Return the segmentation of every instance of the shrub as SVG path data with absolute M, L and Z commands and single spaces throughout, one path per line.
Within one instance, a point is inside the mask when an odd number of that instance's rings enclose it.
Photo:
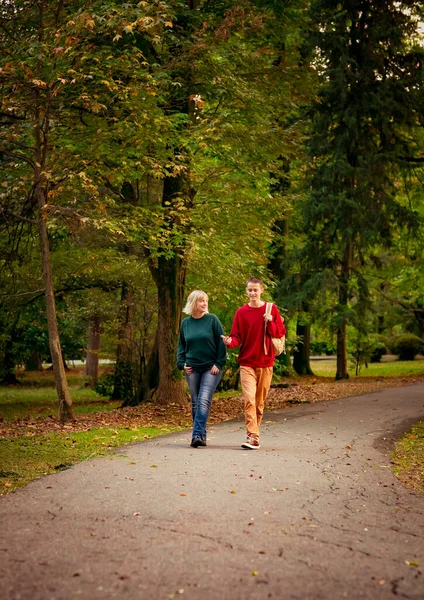
M 380 342 L 385 346 L 386 350 L 386 354 L 391 352 L 392 350 L 391 346 L 392 346 L 393 339 L 386 335 L 379 334 L 375 337 L 377 337 L 378 342 Z
M 402 334 L 395 338 L 393 345 L 393 352 L 399 355 L 399 360 L 414 360 L 415 356 L 420 353 L 424 351 L 424 343 L 422 339 L 417 336 L 412 334 Z
M 381 361 L 382 356 L 383 356 L 388 353 L 385 344 L 381 342 L 376 342 L 373 347 L 372 350 L 370 357 L 370 362 L 373 363 L 380 363 Z
M 108 370 L 103 373 L 98 379 L 95 387 L 95 391 L 101 396 L 105 397 L 110 398 L 112 394 L 114 386 L 114 371 Z
M 320 340 L 313 340 L 310 344 L 310 355 L 320 356 L 324 354 L 328 356 L 335 354 L 336 349 L 334 345 L 324 340 L 318 341 Z
M 233 353 L 228 355 L 226 363 L 223 369 L 223 374 L 220 382 L 217 387 L 217 391 L 226 391 L 232 389 L 237 390 L 239 386 L 240 376 L 240 369 L 239 365 L 237 361 L 237 355 Z

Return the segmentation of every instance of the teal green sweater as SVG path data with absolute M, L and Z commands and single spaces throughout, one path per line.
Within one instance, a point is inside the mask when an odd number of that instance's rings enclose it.
M 218 318 L 212 314 L 208 313 L 198 319 L 191 317 L 186 318 L 182 321 L 178 343 L 177 360 L 177 366 L 181 371 L 185 365 L 201 369 L 207 369 L 215 365 L 222 370 L 226 360 L 226 348 L 220 336 L 223 334 L 223 328 Z

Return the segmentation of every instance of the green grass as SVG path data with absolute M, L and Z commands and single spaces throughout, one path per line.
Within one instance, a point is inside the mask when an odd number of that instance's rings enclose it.
M 16 375 L 21 384 L 26 387 L 42 388 L 49 387 L 54 387 L 55 385 L 53 372 L 49 369 L 45 369 L 41 372 L 18 372 Z M 78 367 L 69 370 L 66 374 L 69 387 L 83 387 L 86 380 L 84 373 L 84 367 Z
M 179 429 L 171 427 L 138 427 L 130 428 L 126 427 L 110 427 L 80 432 L 61 432 L 37 434 L 35 428 L 28 427 L 26 434 L 17 437 L 0 439 L 0 494 L 5 494 L 37 478 L 63 469 L 73 464 L 98 456 L 110 454 L 111 449 L 167 433 Z M 41 373 L 18 374 L 18 378 L 23 384 L 14 386 L 0 387 L 0 417 L 9 422 L 26 418 L 33 420 L 51 415 L 58 416 L 58 402 L 52 373 L 45 371 Z M 120 406 L 121 402 L 112 402 L 98 396 L 95 391 L 84 387 L 85 381 L 83 369 L 73 369 L 67 375 L 73 405 L 74 413 L 88 413 L 111 410 Z
M 10 439 L 0 439 L 0 494 L 5 494 L 42 476 L 62 470 L 73 464 L 98 456 L 110 454 L 111 449 L 158 436 L 179 429 L 170 427 L 153 428 L 148 426 L 143 428 L 123 429 L 107 428 L 71 433 L 55 433 L 26 437 L 21 437 Z
M 416 424 L 411 430 L 399 439 L 395 446 L 393 454 L 393 470 L 400 480 L 407 486 L 422 492 L 424 492 L 424 420 Z
M 58 410 L 58 404 L 56 390 L 53 388 L 24 387 L 16 386 L 9 386 L 7 387 L 0 387 L 0 416 L 6 421 L 12 421 L 16 419 L 45 417 L 51 414 L 57 416 Z M 70 388 L 70 392 L 74 408 L 74 413 L 87 412 L 92 412 L 100 410 L 109 410 L 113 408 L 117 408 L 120 404 L 119 402 L 111 402 L 99 397 L 96 392 L 88 388 L 82 389 L 74 388 Z
M 396 377 L 412 375 L 424 375 L 424 359 L 412 361 L 396 361 L 376 363 L 369 363 L 367 369 L 364 365 L 359 372 L 359 377 Z M 316 376 L 334 377 L 336 372 L 336 360 L 332 359 L 319 360 L 311 361 L 311 367 Z M 355 367 L 349 364 L 348 369 L 349 375 L 354 378 L 355 376 Z

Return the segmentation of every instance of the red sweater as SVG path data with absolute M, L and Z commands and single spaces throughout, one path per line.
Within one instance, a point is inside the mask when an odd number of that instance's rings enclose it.
M 252 308 L 247 304 L 236 311 L 232 326 L 230 335 L 232 339 L 229 349 L 241 346 L 238 358 L 239 365 L 255 368 L 273 367 L 275 356 L 271 340 L 271 337 L 281 337 L 286 334 L 286 329 L 276 306 L 273 304 L 271 312 L 273 319 L 268 322 L 266 341 L 268 354 L 265 354 L 264 347 L 264 317 L 266 306 L 266 302 L 262 307 Z

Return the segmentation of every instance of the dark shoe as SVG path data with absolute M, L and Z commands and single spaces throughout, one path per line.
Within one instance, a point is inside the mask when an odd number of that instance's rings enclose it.
M 203 445 L 206 445 L 202 440 L 200 437 L 194 437 L 190 445 L 191 447 L 196 448 Z
M 207 446 L 207 443 L 205 439 L 201 439 L 199 446 L 203 446 L 203 447 Z
M 259 441 L 249 436 L 248 435 L 246 442 L 242 443 L 241 446 L 242 448 L 249 449 L 254 449 L 252 450 L 258 449 L 260 448 L 260 444 Z

